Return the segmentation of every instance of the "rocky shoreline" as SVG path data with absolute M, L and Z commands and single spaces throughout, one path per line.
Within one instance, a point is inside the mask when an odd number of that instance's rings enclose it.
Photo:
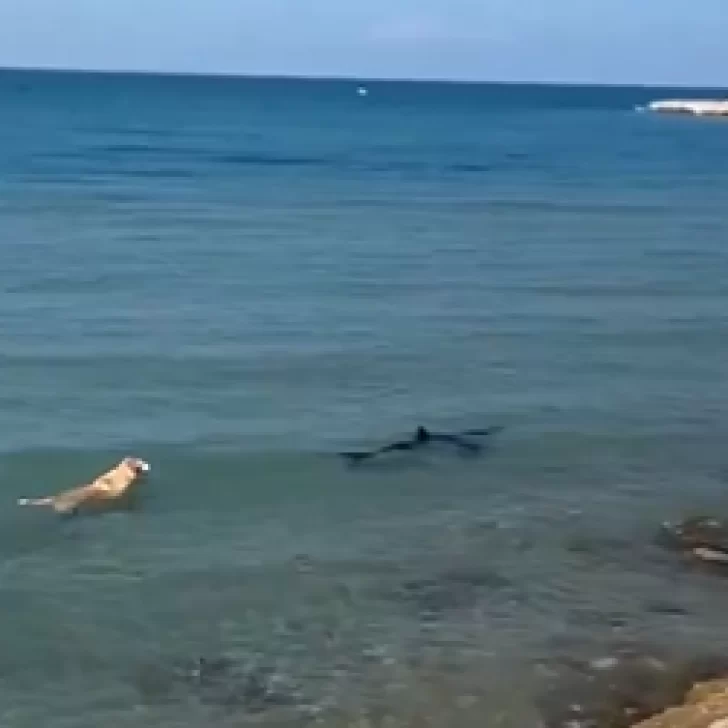
M 407 568 L 381 569 L 372 587 L 388 611 L 393 603 L 420 622 L 421 650 L 399 652 L 383 643 L 370 644 L 333 623 L 325 627 L 302 618 L 278 624 L 275 630 L 311 655 L 310 663 L 299 665 L 288 650 L 267 652 L 252 643 L 203 654 L 180 654 L 138 665 L 131 682 L 141 704 L 151 711 L 171 702 L 190 702 L 220 719 L 299 728 L 319 726 L 384 728 L 451 725 L 464 728 L 487 725 L 510 728 L 728 728 L 728 653 L 718 633 L 714 642 L 696 642 L 675 623 L 675 630 L 651 633 L 629 628 L 629 616 L 605 612 L 605 626 L 590 621 L 586 629 L 573 631 L 567 623 L 539 646 L 543 650 L 517 666 L 525 688 L 509 695 L 507 686 L 492 677 L 476 649 L 461 661 L 456 654 L 438 650 L 430 638 L 451 616 L 465 622 L 477 615 L 481 605 L 509 607 L 528 596 L 507 571 L 481 562 L 447 560 L 447 566 L 433 564 L 417 573 Z M 692 575 L 712 592 L 728 574 L 728 524 L 714 518 L 697 516 L 658 525 L 652 538 L 641 529 L 637 539 L 624 544 L 596 539 L 591 548 L 605 547 L 610 554 L 641 561 L 639 543 L 663 555 L 662 567 L 679 581 Z M 347 591 L 317 559 L 299 554 L 288 567 L 300 585 L 314 580 L 330 598 L 329 586 L 335 586 L 342 599 L 357 599 L 356 591 Z M 686 614 L 668 598 L 653 609 L 680 618 Z M 566 543 L 569 553 L 590 556 L 589 542 Z M 496 534 L 488 528 L 485 543 L 493 545 Z M 519 553 L 528 553 L 528 544 L 519 542 Z M 444 634 L 440 646 L 450 639 Z
M 538 707 L 544 728 L 728 728 L 728 654 L 696 655 L 684 659 L 647 645 L 616 646 L 606 655 L 589 660 L 574 661 L 569 670 L 560 673 L 555 683 L 543 696 Z M 663 523 L 656 536 L 656 543 L 677 556 L 685 566 L 705 571 L 716 578 L 728 576 L 728 523 L 709 517 L 692 517 L 676 523 Z
M 718 574 L 728 575 L 728 524 L 714 518 L 694 517 L 677 524 L 664 523 L 657 542 L 680 553 L 690 562 L 712 569 Z M 728 728 L 728 671 L 722 671 L 720 678 L 703 682 L 696 682 L 687 694 L 681 705 L 670 708 L 637 724 L 634 728 Z
M 728 679 L 722 679 L 696 685 L 689 693 L 683 705 L 668 709 L 662 713 L 638 724 L 635 728 L 728 728 Z

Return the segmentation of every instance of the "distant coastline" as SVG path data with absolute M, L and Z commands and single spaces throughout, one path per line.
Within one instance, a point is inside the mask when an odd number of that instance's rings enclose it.
M 700 94 L 709 94 L 713 97 L 723 94 L 728 95 L 728 87 L 708 85 L 653 83 L 621 83 L 603 82 L 515 80 L 461 79 L 442 77 L 418 78 L 323 74 L 265 73 L 254 73 L 214 71 L 209 72 L 125 69 L 90 69 L 67 67 L 21 66 L 0 66 L 0 74 L 11 74 L 16 73 L 131 77 L 186 78 L 233 80 L 359 83 L 406 84 L 435 84 L 459 86 L 485 86 L 504 87 L 589 89 L 600 88 L 612 90 L 645 90 L 654 89 L 678 91 L 689 91 Z

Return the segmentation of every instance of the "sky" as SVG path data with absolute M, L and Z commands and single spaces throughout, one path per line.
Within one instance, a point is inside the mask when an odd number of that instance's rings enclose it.
M 728 0 L 0 0 L 0 66 L 109 70 L 359 77 L 364 78 L 430 78 L 460 80 L 611 83 L 728 86 Z

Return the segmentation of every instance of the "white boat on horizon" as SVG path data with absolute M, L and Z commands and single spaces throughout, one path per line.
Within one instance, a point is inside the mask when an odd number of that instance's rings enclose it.
M 638 106 L 637 111 L 650 111 L 660 113 L 687 114 L 697 116 L 724 116 L 728 117 L 728 99 L 667 99 L 652 101 L 646 106 Z

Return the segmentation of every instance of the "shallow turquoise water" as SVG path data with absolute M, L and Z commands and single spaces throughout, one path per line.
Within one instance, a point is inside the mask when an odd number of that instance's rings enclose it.
M 307 724 L 313 714 L 340 725 L 363 709 L 407 715 L 417 707 L 455 725 L 533 721 L 531 663 L 564 637 L 595 643 L 621 633 L 655 640 L 681 634 L 690 645 L 713 642 L 723 619 L 713 580 L 680 573 L 648 543 L 658 522 L 689 511 L 722 508 L 725 480 L 728 241 L 728 127 L 720 122 L 651 117 L 632 110 L 663 91 L 372 83 L 365 99 L 346 83 L 3 73 L 0 172 L 0 477 L 5 505 L 0 516 L 0 596 L 3 602 L 0 714 L 3 726 L 168 725 Z M 255 715 L 204 699 L 186 684 L 172 696 L 148 683 L 170 683 L 175 661 L 222 653 L 267 664 L 296 685 L 296 706 Z M 137 511 L 66 523 L 14 508 L 14 500 L 81 482 L 129 452 L 145 457 L 155 467 Z M 442 451 L 348 472 L 333 453 L 398 438 L 422 422 L 441 431 L 505 424 L 487 457 L 469 462 Z M 655 614 L 648 606 L 661 598 L 680 604 L 684 615 Z M 445 584 L 433 597 L 422 580 Z M 304 553 L 311 563 L 303 570 L 293 558 Z M 587 538 L 589 550 L 569 548 Z

